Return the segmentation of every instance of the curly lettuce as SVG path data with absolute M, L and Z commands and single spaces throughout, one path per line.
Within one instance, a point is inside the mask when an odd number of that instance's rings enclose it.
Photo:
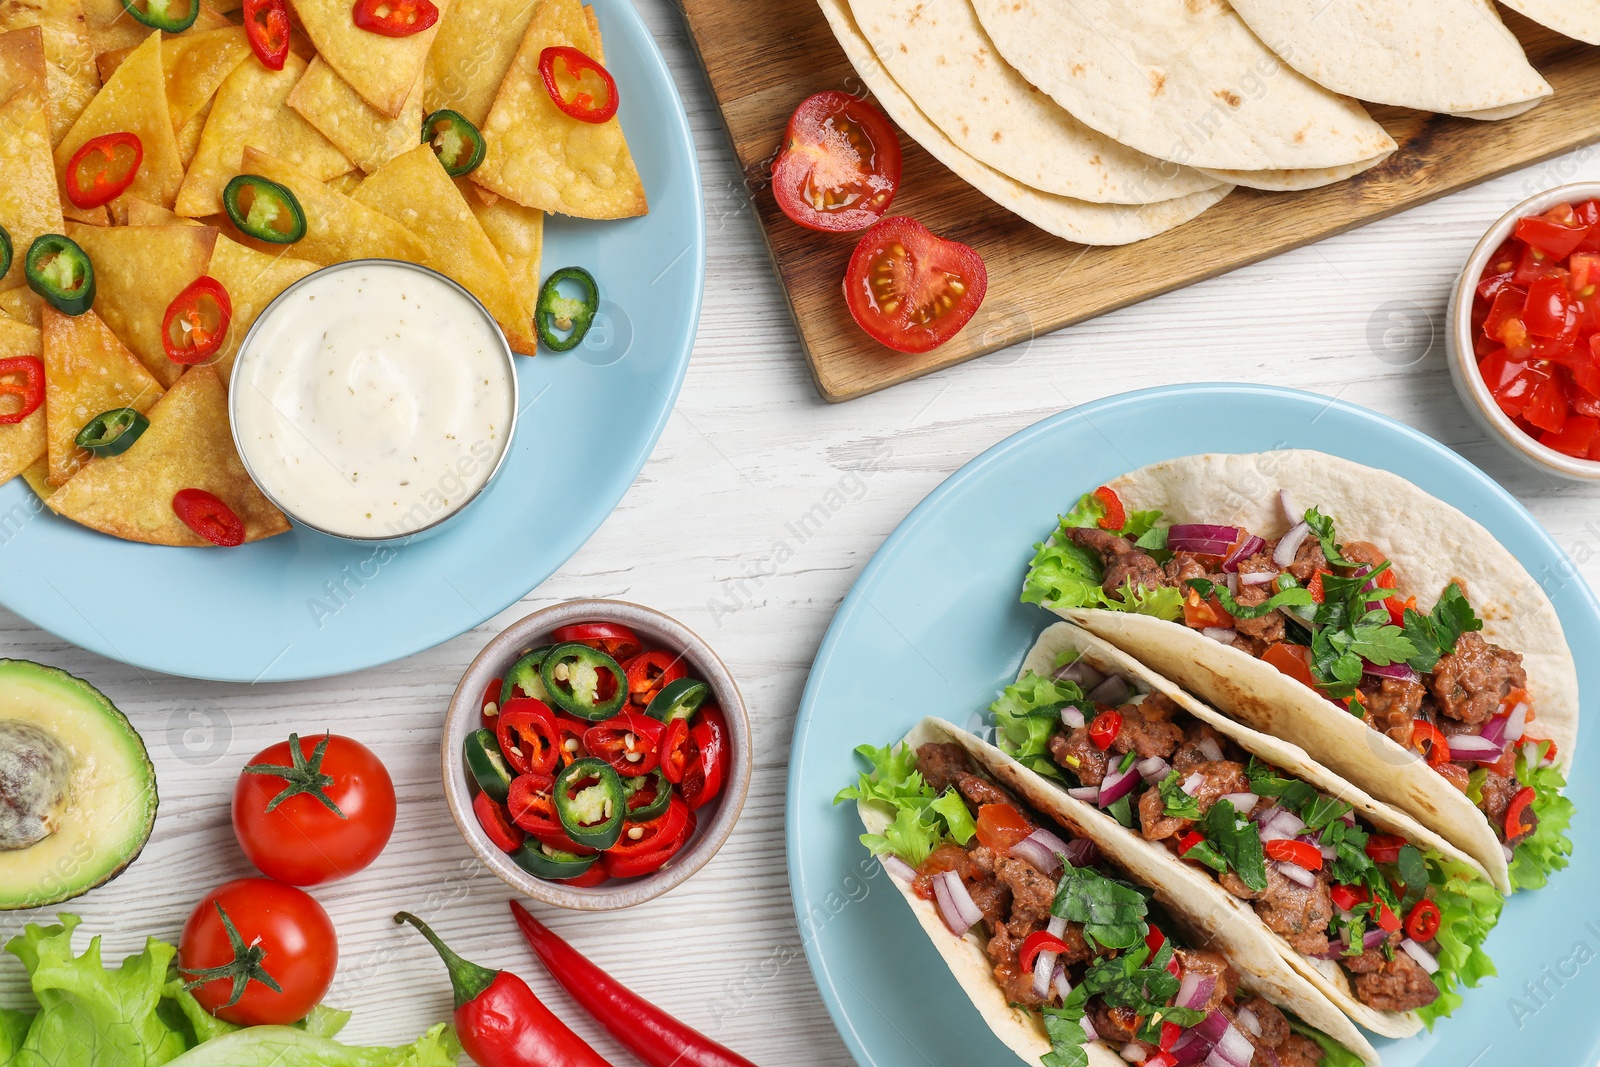
M 920 866 L 937 846 L 948 840 L 965 846 L 976 833 L 975 823 L 961 796 L 952 788 L 937 794 L 918 771 L 916 752 L 904 743 L 881 747 L 862 745 L 854 751 L 871 765 L 871 769 L 860 774 L 857 785 L 843 789 L 835 797 L 834 804 L 854 800 L 890 810 L 893 818 L 882 834 L 861 834 L 860 841 L 876 856 L 893 855 L 914 867 Z
M 1149 589 L 1125 585 L 1115 597 L 1107 595 L 1102 587 L 1104 568 L 1097 555 L 1065 538 L 1064 530 L 1099 526 L 1106 515 L 1105 506 L 1093 493 L 1085 494 L 1067 514 L 1061 516 L 1053 537 L 1036 545 L 1021 600 L 1054 608 L 1099 608 L 1144 614 L 1168 620 L 1176 619 L 1182 614 L 1183 593 L 1175 588 Z M 1131 511 L 1122 527 L 1116 531 L 1159 559 L 1165 556 L 1167 528 L 1160 525 L 1161 511 Z
M 1509 872 L 1513 890 L 1541 888 L 1546 885 L 1550 874 L 1567 866 L 1573 846 L 1566 833 L 1575 812 L 1574 804 L 1560 792 L 1566 785 L 1565 778 L 1555 766 L 1530 767 L 1525 752 L 1518 756 L 1516 763 L 1517 779 L 1534 789 L 1535 795 L 1530 807 L 1537 819 L 1537 825 L 1533 833 L 1514 849 Z
M 1430 853 L 1428 867 L 1433 901 L 1440 909 L 1440 925 L 1435 940 L 1435 956 L 1440 966 L 1433 979 L 1441 995 L 1430 1004 L 1418 1009 L 1418 1014 L 1431 1030 L 1436 1020 L 1451 1014 L 1463 1001 L 1461 987 L 1477 987 L 1483 979 L 1498 973 L 1482 946 L 1499 918 L 1505 900 L 1497 890 L 1468 865 Z
M 1078 684 L 1069 680 L 1052 678 L 1031 671 L 1005 690 L 989 708 L 997 733 L 997 745 L 1009 755 L 1038 773 L 1056 779 L 1062 778 L 1062 773 L 1048 754 L 1048 742 L 1061 726 L 1060 709 L 1084 700 L 1086 696 Z

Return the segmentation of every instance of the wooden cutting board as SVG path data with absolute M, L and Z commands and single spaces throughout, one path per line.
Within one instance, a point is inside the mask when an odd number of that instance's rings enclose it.
M 1491 124 L 1377 105 L 1368 109 L 1401 147 L 1384 165 L 1332 186 L 1300 193 L 1267 193 L 1240 188 L 1199 218 L 1155 238 L 1122 247 L 1085 247 L 1050 236 L 990 201 L 936 161 L 902 133 L 903 178 L 891 211 L 917 218 L 936 233 L 974 246 L 987 262 L 990 284 L 984 305 L 968 328 L 940 349 L 921 355 L 898 354 L 871 341 L 849 317 L 840 284 L 857 236 L 820 234 L 797 227 L 780 212 L 770 191 L 770 166 L 790 114 L 803 98 L 827 88 L 868 95 L 812 0 L 682 0 L 689 25 L 722 112 L 818 389 L 830 403 L 852 399 L 1326 237 L 1540 160 L 1600 139 L 1600 50 L 1557 35 L 1507 10 L 1501 12 L 1556 95 L 1521 117 Z

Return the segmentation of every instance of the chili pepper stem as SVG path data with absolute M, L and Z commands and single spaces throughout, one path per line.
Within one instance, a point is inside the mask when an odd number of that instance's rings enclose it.
M 409 923 L 417 928 L 436 950 L 444 962 L 450 977 L 457 1009 L 478 997 L 493 983 L 499 973 L 466 960 L 455 953 L 438 937 L 426 923 L 410 913 L 400 912 L 393 917 L 395 924 Z

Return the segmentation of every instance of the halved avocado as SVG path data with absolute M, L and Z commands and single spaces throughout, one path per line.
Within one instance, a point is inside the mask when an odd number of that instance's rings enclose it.
M 114 878 L 137 857 L 151 834 L 157 807 L 156 775 L 141 737 L 126 718 L 104 695 L 87 683 L 60 670 L 28 661 L 0 659 L 0 911 L 39 907 L 71 899 Z

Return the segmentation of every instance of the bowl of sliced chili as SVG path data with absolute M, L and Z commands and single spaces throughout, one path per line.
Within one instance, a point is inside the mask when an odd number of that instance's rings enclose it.
M 1600 482 L 1600 183 L 1581 183 L 1554 188 L 1520 203 L 1492 225 L 1473 250 L 1451 295 L 1446 339 L 1451 375 L 1464 403 L 1484 429 L 1522 460 L 1542 471 L 1569 480 Z
M 707 643 L 677 620 L 647 607 L 613 600 L 579 600 L 544 608 L 514 623 L 482 649 L 459 683 L 447 713 L 441 751 L 446 801 L 459 830 L 476 855 L 513 889 L 543 902 L 578 910 L 613 910 L 633 906 L 670 891 L 702 868 L 726 842 L 742 810 L 751 775 L 752 747 L 747 709 L 731 673 Z

